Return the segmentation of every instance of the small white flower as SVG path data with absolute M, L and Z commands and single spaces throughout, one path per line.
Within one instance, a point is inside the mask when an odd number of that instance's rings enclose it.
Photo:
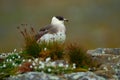
M 5 69 L 6 65 L 6 64 L 4 64 L 3 66 Z
M 49 57 L 47 59 L 46 57 L 46 62 L 48 62 L 52 59 Z
M 64 66 L 63 63 L 58 63 L 60 64 L 57 66 L 62 67 Z
M 19 60 L 21 57 L 22 56 L 18 56 Z
M 11 64 L 14 66 L 17 64 L 13 63 Z
M 14 52 L 18 51 L 16 50 L 18 49 L 14 49 Z
M 91 69 L 92 68 L 88 68 L 89 72 Z
M 40 61 L 39 60 L 39 64 L 42 64 L 44 62 Z
M 73 64 L 73 69 L 75 69 L 76 68 L 76 64 L 74 62 Z
M 25 62 L 25 59 L 21 60 L 24 62 Z
M 48 48 L 44 48 L 44 51 L 48 50 L 46 49 Z
M 35 66 L 36 65 L 33 61 L 32 65 Z
M 65 67 L 68 68 L 69 66 L 70 65 L 66 64 Z
M 52 71 L 49 67 L 48 70 L 48 72 L 51 72 Z
M 10 62 L 12 62 L 12 59 L 9 59 Z
M 32 64 L 31 66 L 30 64 L 30 68 L 33 68 Z
M 38 62 L 39 59 L 37 58 L 36 57 L 35 62 Z
M 6 59 L 7 63 L 9 60 L 10 59 Z
M 14 55 L 12 58 L 15 59 Z
M 28 62 L 32 62 L 31 58 L 30 60 L 29 58 Z
M 107 67 L 103 67 L 104 70 L 107 71 L 108 71 L 108 68 Z

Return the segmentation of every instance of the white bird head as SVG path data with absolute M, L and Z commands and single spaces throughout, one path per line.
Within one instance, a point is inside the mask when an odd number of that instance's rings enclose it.
M 61 16 L 54 16 L 52 19 L 51 24 L 56 25 L 60 24 L 58 25 L 63 24 L 64 24 L 65 21 L 69 22 L 68 21 L 68 20 Z

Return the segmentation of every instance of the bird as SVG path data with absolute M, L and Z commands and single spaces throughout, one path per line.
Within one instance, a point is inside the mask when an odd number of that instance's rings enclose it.
M 57 41 L 63 43 L 65 42 L 66 36 L 66 28 L 64 24 L 64 22 L 68 22 L 68 19 L 67 19 L 62 16 L 53 16 L 50 24 L 47 25 L 41 28 L 37 34 L 36 33 L 35 39 L 37 42 L 38 43 L 43 42 L 43 41 L 48 43 L 49 42 Z

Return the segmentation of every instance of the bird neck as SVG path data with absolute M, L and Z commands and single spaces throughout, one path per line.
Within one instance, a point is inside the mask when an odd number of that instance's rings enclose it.
M 53 25 L 60 26 L 64 26 L 64 22 L 60 21 L 51 21 L 52 26 Z
M 56 23 L 52 24 L 51 22 L 51 25 L 54 25 L 52 26 L 58 30 L 58 32 L 62 32 L 65 33 L 66 31 L 65 25 L 63 24 L 58 23 L 60 24 L 57 23 L 55 24 Z
M 58 21 L 52 21 L 51 24 L 52 25 L 55 27 L 60 28 L 65 28 L 64 22 Z

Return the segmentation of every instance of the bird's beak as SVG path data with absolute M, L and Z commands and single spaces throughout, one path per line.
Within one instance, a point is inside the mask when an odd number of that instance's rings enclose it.
M 64 21 L 68 22 L 69 20 L 64 18 Z

